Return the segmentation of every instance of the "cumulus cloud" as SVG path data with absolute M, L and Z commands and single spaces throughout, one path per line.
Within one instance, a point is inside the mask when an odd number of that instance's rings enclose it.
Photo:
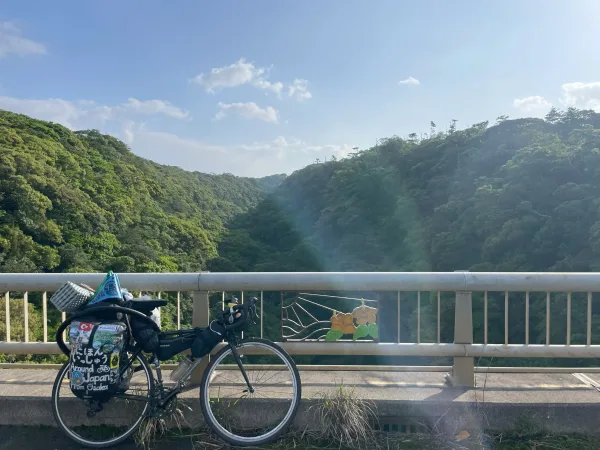
M 86 124 L 92 124 L 95 126 L 103 126 L 105 122 L 111 118 L 113 113 L 113 108 L 106 106 L 101 106 L 94 103 L 85 101 L 79 102 L 72 102 L 67 100 L 50 98 L 51 99 L 21 99 L 4 96 L 0 96 L 0 109 L 3 109 L 31 116 L 38 119 L 59 123 L 71 129 L 84 128 Z
M 207 92 L 213 93 L 221 89 L 234 87 L 249 83 L 257 79 L 264 74 L 265 69 L 255 67 L 253 63 L 246 62 L 245 58 L 240 58 L 238 61 L 228 66 L 218 68 L 214 68 L 207 74 L 202 73 L 196 76 L 192 81 L 203 86 Z
M 47 52 L 45 46 L 38 42 L 23 37 L 18 27 L 12 22 L 0 22 L 0 57 L 4 57 L 13 54 L 19 56 L 23 56 L 35 54 L 44 54 Z
M 600 113 L 600 82 L 570 82 L 562 84 L 561 91 L 555 106 L 565 108 L 573 107 L 579 109 L 592 110 Z M 524 115 L 539 117 L 543 117 L 550 109 L 553 105 L 549 100 L 541 96 L 530 96 L 523 98 L 518 98 L 513 101 L 513 106 Z
M 279 119 L 279 113 L 274 107 L 269 106 L 262 108 L 253 102 L 241 103 L 226 103 L 218 102 L 219 111 L 215 116 L 215 120 L 220 120 L 230 115 L 241 117 L 247 119 L 255 119 L 271 123 L 278 123 Z
M 163 114 L 169 117 L 180 119 L 184 119 L 188 117 L 189 113 L 171 104 L 170 102 L 161 100 L 149 100 L 143 101 L 133 98 L 129 98 L 127 102 L 121 105 L 122 110 L 131 111 L 146 115 L 159 114 Z
M 410 76 L 409 77 L 405 79 L 398 82 L 398 84 L 403 85 L 419 85 L 421 84 L 419 80 Z
M 561 103 L 567 107 L 574 107 L 580 109 L 590 109 L 600 113 L 600 82 L 571 82 L 562 84 L 562 92 Z
M 283 83 L 279 82 L 275 82 L 273 83 L 267 80 L 263 79 L 258 79 L 253 82 L 254 86 L 260 89 L 272 92 L 276 94 L 277 96 L 281 96 L 282 91 L 284 87 Z
M 542 117 L 551 109 L 552 105 L 548 100 L 541 96 L 531 96 L 527 97 L 514 99 L 513 103 L 513 107 L 515 108 L 525 115 L 536 117 Z
M 72 101 L 52 98 L 48 99 L 23 99 L 4 96 L 0 96 L 0 109 L 3 109 L 27 115 L 43 120 L 59 123 L 71 129 L 102 128 L 110 120 L 124 120 L 130 115 L 150 115 L 159 114 L 178 119 L 188 118 L 189 114 L 166 101 L 160 100 L 151 100 L 143 101 L 130 97 L 127 102 L 112 106 L 100 105 L 93 101 L 87 100 Z
M 301 102 L 308 99 L 312 98 L 312 94 L 308 90 L 308 81 L 303 79 L 295 79 L 290 85 L 288 89 L 288 97 L 294 97 L 297 101 Z
M 227 66 L 213 68 L 207 73 L 201 73 L 193 78 L 192 81 L 202 86 L 208 93 L 215 93 L 223 89 L 236 87 L 244 85 L 249 85 L 263 91 L 272 93 L 280 97 L 285 89 L 285 84 L 279 81 L 273 82 L 267 79 L 268 73 L 268 69 L 263 67 L 259 67 L 243 58 L 241 58 L 234 63 Z M 310 99 L 313 95 L 307 90 L 308 81 L 297 79 L 287 86 L 288 97 L 294 97 L 300 101 Z

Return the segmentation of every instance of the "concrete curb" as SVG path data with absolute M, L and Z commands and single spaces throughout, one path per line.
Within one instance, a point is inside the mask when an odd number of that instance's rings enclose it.
M 438 432 L 453 434 L 463 429 L 473 430 L 512 431 L 524 428 L 531 432 L 599 434 L 597 418 L 600 414 L 600 403 L 556 404 L 533 404 L 485 403 L 463 402 L 459 403 L 426 401 L 374 400 L 379 418 L 379 428 L 388 431 L 419 429 L 434 429 Z M 0 425 L 23 426 L 56 426 L 52 411 L 50 398 L 38 396 L 16 397 L 0 396 Z M 183 408 L 185 421 L 179 425 L 183 428 L 198 428 L 203 426 L 204 422 L 198 401 L 188 397 L 181 400 L 191 409 Z M 318 430 L 319 426 L 310 407 L 319 403 L 315 400 L 303 400 L 293 428 Z M 270 407 L 266 405 L 258 406 L 254 405 L 249 411 L 241 413 L 248 417 L 266 415 Z M 116 421 L 110 425 L 119 425 Z

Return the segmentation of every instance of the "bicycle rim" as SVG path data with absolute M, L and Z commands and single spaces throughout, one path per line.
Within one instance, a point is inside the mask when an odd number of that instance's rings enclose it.
M 263 445 L 276 439 L 292 421 L 299 405 L 301 394 L 300 378 L 294 362 L 284 350 L 269 341 L 256 339 L 243 342 L 237 349 L 254 391 L 248 393 L 248 387 L 229 347 L 224 348 L 210 363 L 203 378 L 201 392 L 201 404 L 206 421 L 219 436 L 232 445 L 243 446 Z
M 86 416 L 89 408 L 85 400 L 80 399 L 71 392 L 69 385 L 69 363 L 65 364 L 60 370 L 55 381 L 52 394 L 52 406 L 55 419 L 58 425 L 68 437 L 82 445 L 92 448 L 110 447 L 121 443 L 133 434 L 147 415 L 150 407 L 150 397 L 154 384 L 153 376 L 150 367 L 143 356 L 139 355 L 136 359 L 142 369 L 137 371 L 132 375 L 126 394 L 137 397 L 137 400 L 114 397 L 102 405 L 102 410 L 92 417 Z

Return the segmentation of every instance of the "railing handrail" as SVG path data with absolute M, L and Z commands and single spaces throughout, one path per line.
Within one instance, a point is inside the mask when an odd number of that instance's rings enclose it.
M 299 291 L 307 290 L 319 291 L 480 291 L 577 292 L 588 292 L 600 290 L 600 273 L 579 273 L 473 272 L 286 272 L 214 273 L 119 273 L 121 285 L 131 290 L 158 291 Z M 35 273 L 0 274 L 0 292 L 13 291 L 54 291 L 66 281 L 87 284 L 95 289 L 104 279 L 105 273 L 67 273 L 57 274 Z

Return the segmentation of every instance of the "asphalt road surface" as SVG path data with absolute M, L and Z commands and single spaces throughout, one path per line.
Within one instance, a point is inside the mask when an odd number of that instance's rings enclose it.
M 0 450 L 13 450 L 17 449 L 38 450 L 80 450 L 82 447 L 72 441 L 62 434 L 58 428 L 42 427 L 26 427 L 0 426 Z M 204 447 L 197 438 L 189 437 L 177 437 L 175 438 L 163 438 L 158 440 L 151 446 L 152 450 L 187 450 L 207 448 L 218 450 L 216 446 Z M 139 450 L 143 447 L 138 447 L 131 439 L 114 448 L 121 450 Z

